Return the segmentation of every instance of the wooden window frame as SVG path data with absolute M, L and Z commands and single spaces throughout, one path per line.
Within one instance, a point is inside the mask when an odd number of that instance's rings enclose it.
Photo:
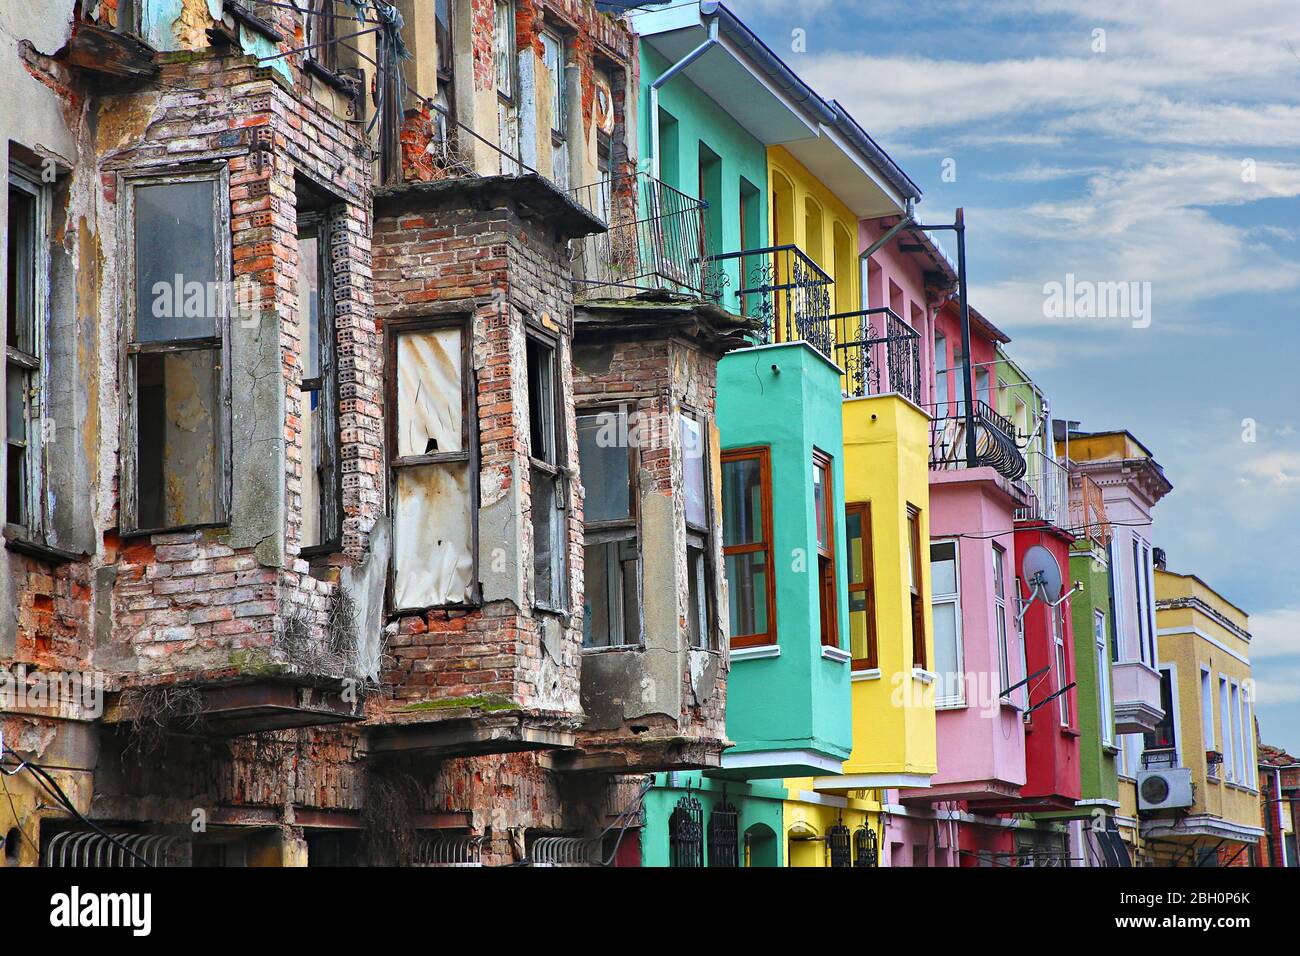
M 840 648 L 838 604 L 838 591 L 836 583 L 834 500 L 835 488 L 832 457 L 815 447 L 812 452 L 812 462 L 814 470 L 821 469 L 824 477 L 825 528 L 817 527 L 816 548 L 818 579 L 820 643 L 824 647 Z
M 465 463 L 468 471 L 469 494 L 471 499 L 471 578 L 473 591 L 469 601 L 414 607 L 394 607 L 395 588 L 396 552 L 388 563 L 386 599 L 389 618 L 421 614 L 435 608 L 474 609 L 482 605 L 479 569 L 479 475 L 480 465 L 472 354 L 472 316 L 461 311 L 446 315 L 387 319 L 384 324 L 385 342 L 385 432 L 386 436 L 389 515 L 393 513 L 396 499 L 398 469 L 426 465 Z M 414 334 L 454 327 L 461 331 L 462 439 L 460 451 L 416 455 L 398 456 L 398 339 L 405 334 Z
M 532 565 L 534 572 L 533 607 L 543 611 L 566 613 L 568 606 L 568 581 L 569 569 L 567 528 L 563 527 L 569 517 L 568 485 L 569 470 L 564 463 L 567 459 L 567 450 L 561 354 L 561 342 L 558 336 L 530 325 L 525 331 L 525 384 L 528 402 L 527 416 L 530 493 L 530 513 L 537 505 L 532 486 L 533 472 L 545 473 L 555 480 L 555 520 L 559 522 L 552 557 L 552 594 L 546 599 L 540 599 L 537 592 L 536 569 L 536 541 L 533 542 Z M 550 396 L 549 423 L 552 461 L 537 456 L 533 447 L 533 415 L 529 361 L 529 345 L 547 349 L 549 353 Z
M 922 542 L 921 525 L 921 510 L 913 504 L 907 503 L 907 523 L 908 545 L 911 551 L 912 577 L 914 583 L 909 583 L 912 625 L 912 646 L 913 668 L 925 671 L 928 666 L 928 656 L 926 652 L 926 636 L 924 622 L 924 580 L 922 573 L 921 546 Z
M 723 544 L 723 560 L 733 555 L 761 552 L 765 555 L 767 632 L 748 635 L 730 635 L 729 642 L 732 649 L 777 644 L 776 599 L 774 557 L 771 464 L 770 446 L 747 446 L 725 450 L 721 454 L 720 466 L 731 462 L 755 459 L 759 461 L 760 475 L 761 520 L 763 542 L 732 545 Z
M 872 511 L 870 502 L 857 502 L 846 505 L 846 556 L 851 570 L 852 564 L 847 535 L 851 515 L 858 515 L 861 530 L 863 581 L 854 583 L 849 574 L 848 591 L 851 601 L 853 593 L 866 593 L 865 613 L 867 620 L 866 646 L 867 656 L 863 658 L 854 658 L 851 665 L 853 670 L 873 670 L 879 668 L 878 641 L 874 578 L 874 540 L 871 522 Z M 850 609 L 850 622 L 854 612 Z
M 121 535 L 131 537 L 229 525 L 231 514 L 232 476 L 232 415 L 230 321 L 230 304 L 223 295 L 215 335 L 150 343 L 136 342 L 137 322 L 135 191 L 142 187 L 212 181 L 217 282 L 231 283 L 233 248 L 228 166 L 222 163 L 179 165 L 163 169 L 121 174 L 119 178 L 119 231 L 122 253 L 119 269 L 122 328 L 118 359 L 124 400 L 120 402 L 120 462 L 119 525 Z M 138 465 L 136 457 L 138 399 L 135 367 L 139 356 L 201 350 L 216 351 L 220 365 L 218 409 L 213 417 L 218 513 L 216 520 L 146 528 L 139 525 L 137 495 Z
M 318 392 L 322 418 L 323 451 L 328 455 L 328 463 L 322 470 L 325 476 L 320 480 L 319 520 L 320 542 L 300 549 L 304 557 L 333 553 L 341 549 L 343 514 L 341 469 L 341 432 L 338 410 L 339 390 L 336 333 L 336 308 L 333 285 L 334 273 L 329 244 L 334 222 L 329 214 L 312 212 L 299 215 L 298 226 L 299 240 L 314 231 L 317 244 L 318 308 L 317 323 L 317 375 L 311 378 L 303 377 L 300 389 L 304 406 L 300 419 L 303 428 L 308 427 L 310 410 L 305 406 L 311 393 Z M 302 464 L 304 482 L 310 463 L 304 460 Z M 302 341 L 299 347 L 305 349 L 308 343 Z
M 8 456 L 11 446 L 23 448 L 23 521 L 9 524 L 8 514 L 4 514 L 6 538 L 42 545 L 46 543 L 45 500 L 45 444 L 43 436 L 48 368 L 46 360 L 49 312 L 50 266 L 49 234 L 51 191 L 36 172 L 15 162 L 9 165 L 7 189 L 25 194 L 32 204 L 31 247 L 30 352 L 7 340 L 8 315 L 5 316 L 5 373 L 6 417 L 9 375 L 18 375 L 23 381 L 25 433 L 19 442 L 5 431 L 5 481 L 8 482 Z M 7 247 L 6 256 L 13 256 L 16 250 Z M 6 499 L 6 508 L 13 504 Z
M 584 549 L 597 545 L 631 541 L 636 553 L 636 569 L 635 580 L 638 608 L 643 607 L 642 583 L 644 555 L 642 547 L 639 501 L 640 494 L 639 475 L 639 454 L 635 443 L 629 440 L 627 444 L 628 462 L 628 517 L 595 521 L 587 521 L 584 513 Z M 578 405 L 574 411 L 581 434 L 581 420 L 609 414 L 618 415 L 620 434 L 629 435 L 627 418 L 636 411 L 629 412 L 629 403 L 614 404 Z M 615 643 L 612 638 L 605 644 L 587 643 L 584 632 L 583 650 L 636 647 L 644 645 L 644 629 L 641 612 L 637 614 L 637 633 L 631 641 L 624 632 L 621 641 Z M 624 615 L 620 614 L 620 630 Z

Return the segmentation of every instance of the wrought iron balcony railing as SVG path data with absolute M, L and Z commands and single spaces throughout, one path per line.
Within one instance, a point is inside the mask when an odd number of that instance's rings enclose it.
M 839 340 L 835 347 L 837 362 L 845 373 L 845 394 L 855 398 L 896 392 L 918 405 L 921 401 L 920 386 L 920 336 L 891 309 L 886 307 L 832 315 L 831 320 Z
M 647 291 L 664 291 L 702 298 L 714 295 L 706 286 L 704 260 L 707 253 L 705 213 L 706 204 L 642 172 L 633 176 L 614 177 L 568 191 L 571 198 L 608 224 L 608 231 L 573 241 L 573 272 L 576 296 L 580 299 L 607 298 L 628 298 Z
M 1041 451 L 1035 450 L 1028 453 L 1026 473 L 1023 479 L 1031 491 L 1023 506 L 1016 509 L 1015 516 L 1016 521 L 1040 521 L 1062 528 L 1072 526 L 1069 515 L 1069 474 L 1062 465 Z
M 1100 487 L 1089 476 L 1079 473 L 1072 473 L 1069 482 L 1069 503 L 1070 525 L 1075 531 L 1077 539 L 1090 541 L 1102 549 L 1108 547 L 1112 531 Z
M 976 440 L 976 465 L 993 467 L 1003 477 L 1016 482 L 1025 475 L 1027 464 L 1017 444 L 1015 427 L 1011 421 L 995 411 L 984 401 L 976 400 L 971 408 Z M 931 415 L 930 434 L 930 467 L 934 470 L 954 470 L 968 467 L 966 444 L 967 419 L 964 400 L 925 406 Z
M 736 310 L 759 325 L 764 343 L 806 341 L 831 361 L 835 362 L 835 331 L 831 313 L 832 278 L 795 245 L 787 244 L 708 256 L 706 283 L 708 289 L 717 296 L 726 296 Z

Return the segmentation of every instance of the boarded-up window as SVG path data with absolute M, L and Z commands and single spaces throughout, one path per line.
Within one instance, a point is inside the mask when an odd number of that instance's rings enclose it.
M 639 536 L 636 521 L 637 492 L 635 450 L 630 442 L 626 408 L 588 411 L 578 415 L 579 458 L 584 487 L 585 552 L 584 646 L 597 647 L 640 643 Z
M 340 499 L 338 477 L 337 381 L 334 342 L 332 279 L 327 223 L 323 217 L 312 215 L 300 219 L 298 234 L 299 257 L 298 278 L 298 335 L 303 367 L 301 391 L 302 413 L 302 519 L 301 542 L 303 548 L 327 548 L 338 544 L 340 537 Z
M 565 589 L 565 480 L 560 466 L 559 379 L 556 351 L 552 344 L 530 337 L 527 341 L 527 371 L 529 410 L 531 512 L 533 537 L 534 603 L 540 607 L 557 610 L 563 609 Z
M 222 180 L 216 172 L 192 176 L 133 180 L 129 190 L 129 218 L 134 284 L 128 303 L 127 379 L 129 388 L 124 464 L 123 523 L 128 530 L 154 530 L 225 522 L 228 492 L 226 434 L 225 322 L 230 237 L 226 224 L 227 208 Z
M 390 342 L 390 435 L 394 529 L 392 603 L 395 609 L 407 610 L 472 603 L 475 597 L 474 522 L 474 477 L 466 415 L 466 334 L 463 322 L 423 323 L 394 326 Z

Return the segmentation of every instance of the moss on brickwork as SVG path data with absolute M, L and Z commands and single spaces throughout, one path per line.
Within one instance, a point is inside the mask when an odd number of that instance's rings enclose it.
M 498 711 L 516 709 L 517 705 L 507 698 L 497 695 L 473 695 L 412 703 L 402 708 L 402 712 L 423 712 L 465 708 L 472 708 L 488 711 Z

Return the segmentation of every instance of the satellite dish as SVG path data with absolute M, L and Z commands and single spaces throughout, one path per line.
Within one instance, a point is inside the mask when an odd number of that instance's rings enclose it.
M 1043 595 L 1049 603 L 1054 603 L 1062 596 L 1063 578 L 1059 564 L 1050 550 L 1042 545 L 1034 545 L 1026 551 L 1022 563 L 1022 575 L 1032 595 L 1036 587 L 1041 584 Z

